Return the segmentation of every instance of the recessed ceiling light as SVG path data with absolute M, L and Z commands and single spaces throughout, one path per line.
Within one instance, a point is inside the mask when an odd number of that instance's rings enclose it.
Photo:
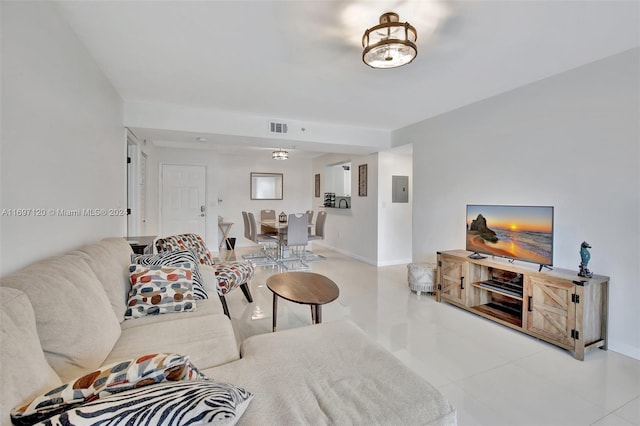
M 199 142 L 207 142 L 207 139 L 203 137 L 198 137 L 195 139 Z

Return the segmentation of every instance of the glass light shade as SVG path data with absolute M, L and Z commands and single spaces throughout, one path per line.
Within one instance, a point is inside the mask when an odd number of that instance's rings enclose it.
M 272 159 L 277 160 L 284 160 L 288 159 L 288 151 L 287 151 L 280 149 L 272 152 Z
M 417 56 L 417 48 L 415 43 L 417 39 L 417 33 L 414 27 L 407 23 L 403 23 L 399 22 L 399 17 L 396 13 L 391 12 L 381 15 L 380 24 L 366 30 L 362 39 L 362 44 L 364 48 L 362 58 L 365 63 L 374 68 L 393 68 L 408 64 Z

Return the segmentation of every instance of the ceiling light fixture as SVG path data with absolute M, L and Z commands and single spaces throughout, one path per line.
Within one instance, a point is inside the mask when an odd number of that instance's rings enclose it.
M 387 12 L 380 16 L 379 24 L 366 30 L 362 38 L 362 45 L 364 49 L 362 56 L 363 62 L 373 68 L 393 68 L 408 64 L 413 61 L 417 54 L 417 48 L 415 43 L 417 38 L 417 33 L 415 28 L 408 23 L 399 22 L 399 14 L 392 12 Z
M 277 160 L 287 160 L 289 155 L 287 150 L 279 149 L 272 152 L 272 159 Z

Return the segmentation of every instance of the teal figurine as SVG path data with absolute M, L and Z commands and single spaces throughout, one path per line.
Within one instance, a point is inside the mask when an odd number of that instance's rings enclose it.
M 581 245 L 580 250 L 581 262 L 579 266 L 580 270 L 578 273 L 578 276 L 590 278 L 593 276 L 593 273 L 588 270 L 587 266 L 591 256 L 588 249 L 592 247 L 584 240 Z

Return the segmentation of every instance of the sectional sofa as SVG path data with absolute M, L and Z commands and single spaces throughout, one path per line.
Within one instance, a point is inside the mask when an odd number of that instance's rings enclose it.
M 75 397 L 86 391 L 78 377 L 91 377 L 98 384 L 107 365 L 110 374 L 134 361 L 139 371 L 144 366 L 144 375 L 151 371 L 145 361 L 157 354 L 175 354 L 187 359 L 188 368 L 180 367 L 178 382 L 185 387 L 187 379 L 230 385 L 235 395 L 217 399 L 238 407 L 222 410 L 225 422 L 251 425 L 280 424 L 324 424 L 455 425 L 456 411 L 434 387 L 409 370 L 391 354 L 370 339 L 351 321 L 340 321 L 254 336 L 238 343 L 230 319 L 224 315 L 218 296 L 194 301 L 192 309 L 133 318 L 125 318 L 131 290 L 131 248 L 123 238 L 109 238 L 65 254 L 41 260 L 0 280 L 0 298 L 2 321 L 0 372 L 1 387 L 0 424 L 11 425 L 10 413 L 13 408 L 39 405 L 29 401 L 41 401 L 73 383 Z M 118 396 L 120 402 L 134 400 L 156 386 L 158 391 L 178 370 L 172 365 L 163 365 L 170 356 L 157 363 L 163 368 L 160 383 L 137 387 L 108 397 L 94 395 L 75 407 L 82 407 L 97 406 Z M 200 271 L 205 288 L 211 292 L 213 275 L 207 269 Z M 91 417 L 76 417 L 72 424 L 92 424 Z M 161 422 L 174 425 L 182 423 L 175 417 Z M 184 412 L 195 417 L 195 404 Z M 203 415 L 199 421 L 204 424 L 214 418 Z M 62 424 L 59 413 L 58 420 L 44 424 Z M 102 410 L 100 416 L 109 414 L 110 410 Z M 181 390 L 171 389 L 173 396 Z

